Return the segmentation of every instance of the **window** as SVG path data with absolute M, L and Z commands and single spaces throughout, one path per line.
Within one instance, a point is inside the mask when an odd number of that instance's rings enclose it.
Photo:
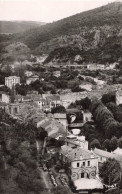
M 88 166 L 90 166 L 90 161 L 88 161 Z
M 100 157 L 100 161 L 102 161 L 102 157 Z
M 77 163 L 77 167 L 79 167 L 79 163 Z
M 84 178 L 84 173 L 81 173 L 81 178 Z
M 83 162 L 83 166 L 85 166 L 85 162 Z

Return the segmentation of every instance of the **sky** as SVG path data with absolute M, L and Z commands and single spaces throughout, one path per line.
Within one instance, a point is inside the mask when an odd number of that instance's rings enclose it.
M 15 20 L 34 21 L 38 21 L 45 22 L 47 23 L 56 21 L 60 19 L 65 18 L 72 15 L 98 7 L 105 5 L 114 1 L 119 1 L 117 0 L 0 0 L 0 20 Z

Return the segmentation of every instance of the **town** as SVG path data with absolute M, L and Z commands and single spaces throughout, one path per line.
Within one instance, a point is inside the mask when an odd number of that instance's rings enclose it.
M 50 68 L 41 64 L 42 68 L 37 71 L 32 69 L 31 71 L 24 69 L 22 77 L 18 76 L 17 75 L 16 71 L 11 72 L 12 75 L 4 78 L 4 83 L 0 88 L 0 92 L 1 96 L 0 101 L 1 113 L 5 114 L 10 120 L 13 119 L 15 124 L 19 123 L 20 126 L 24 124 L 26 129 L 31 123 L 31 127 L 28 132 L 29 139 L 25 141 L 24 138 L 21 143 L 25 149 L 31 148 L 32 144 L 35 148 L 37 168 L 42 177 L 47 192 L 49 193 L 56 192 L 59 187 L 60 192 L 65 191 L 68 193 L 97 193 L 103 193 L 108 190 L 108 194 L 114 190 L 120 193 L 121 186 L 122 150 L 122 130 L 121 125 L 122 105 L 122 93 L 121 84 L 112 85 L 106 80 L 99 79 L 95 77 L 83 75 L 84 70 L 77 67 L 72 68 L 71 66 L 63 67 L 59 69 L 52 64 Z M 96 64 L 84 67 L 89 69 L 84 72 L 95 74 L 99 67 L 100 69 L 99 73 L 104 73 L 108 70 Z M 11 139 L 8 139 L 6 143 L 9 151 L 11 150 Z M 116 64 L 110 65 L 109 70 L 116 71 L 115 66 Z M 106 165 L 115 165 L 115 169 L 110 167 L 110 174 L 107 174 L 109 166 Z M 68 73 L 70 77 L 68 82 L 69 86 L 65 84 L 68 76 Z M 6 127 L 4 122 L 0 122 L 2 126 Z M 1 121 L 5 119 L 1 114 L 1 120 Z M 36 129 L 38 134 L 34 135 Z M 1 149 L 3 149 L 3 145 L 1 143 Z M 114 169 L 116 173 L 112 175 Z M 4 167 L 7 169 L 7 163 Z M 55 82 L 57 85 L 54 89 Z M 43 67 L 43 72 L 41 75 L 42 69 Z M 23 134 L 24 136 L 25 131 L 22 132 Z M 33 137 L 36 139 L 32 141 Z M 21 81 L 25 80 L 22 84 Z
M 108 3 L 107 0 L 102 1 L 96 0 L 78 1 L 60 0 L 56 1 L 50 0 L 34 0 L 27 1 L 15 0 L 10 2 L 1 0 L 0 5 L 0 114 L 0 194 L 92 194 L 122 194 L 122 2 L 116 2 Z

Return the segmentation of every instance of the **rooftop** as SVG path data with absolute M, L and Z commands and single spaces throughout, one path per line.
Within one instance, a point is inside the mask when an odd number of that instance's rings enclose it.
M 64 144 L 61 148 L 61 154 L 62 154 L 67 157 L 70 161 L 78 160 L 82 160 L 80 158 L 82 155 L 82 159 L 90 159 L 92 155 L 93 156 L 95 157 L 93 158 L 97 158 L 95 154 L 94 154 L 89 150 L 83 149 L 79 147 L 78 148 L 74 148 L 74 149 L 69 146 L 65 145 Z
M 103 184 L 97 179 L 93 179 L 81 178 L 83 179 L 79 179 L 74 181 L 74 185 L 76 188 L 76 190 L 88 190 L 99 189 L 103 189 Z

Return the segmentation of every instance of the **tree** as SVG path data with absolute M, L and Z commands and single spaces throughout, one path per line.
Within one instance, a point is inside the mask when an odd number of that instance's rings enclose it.
M 122 148 L 122 137 L 118 139 L 118 147 L 121 148 Z
M 118 144 L 118 141 L 116 137 L 115 136 L 113 137 L 112 138 L 110 142 L 112 152 L 113 151 L 117 148 Z
M 65 107 L 60 105 L 61 106 L 59 106 L 52 108 L 52 114 L 57 113 L 66 113 L 66 111 Z
M 91 100 L 87 97 L 78 101 L 76 101 L 76 105 L 79 105 L 83 107 L 83 109 L 88 110 L 90 106 L 91 102 Z
M 102 99 L 101 99 L 104 104 L 108 103 L 109 102 L 114 102 L 115 103 L 116 102 L 115 98 L 115 94 L 111 93 L 106 93 L 108 94 L 104 94 L 102 97 Z
M 98 139 L 94 139 L 90 144 L 90 148 L 94 149 L 95 148 L 101 148 L 101 147 L 100 143 Z
M 103 142 L 102 147 L 103 149 L 109 151 L 111 151 L 111 147 L 110 144 L 111 146 L 110 142 L 111 143 L 109 139 L 107 139 Z
M 117 183 L 121 182 L 120 181 L 120 176 L 121 168 L 119 162 L 114 159 L 109 158 L 106 162 L 105 161 L 100 169 L 99 174 L 102 179 L 104 183 L 104 184 L 111 185 Z

